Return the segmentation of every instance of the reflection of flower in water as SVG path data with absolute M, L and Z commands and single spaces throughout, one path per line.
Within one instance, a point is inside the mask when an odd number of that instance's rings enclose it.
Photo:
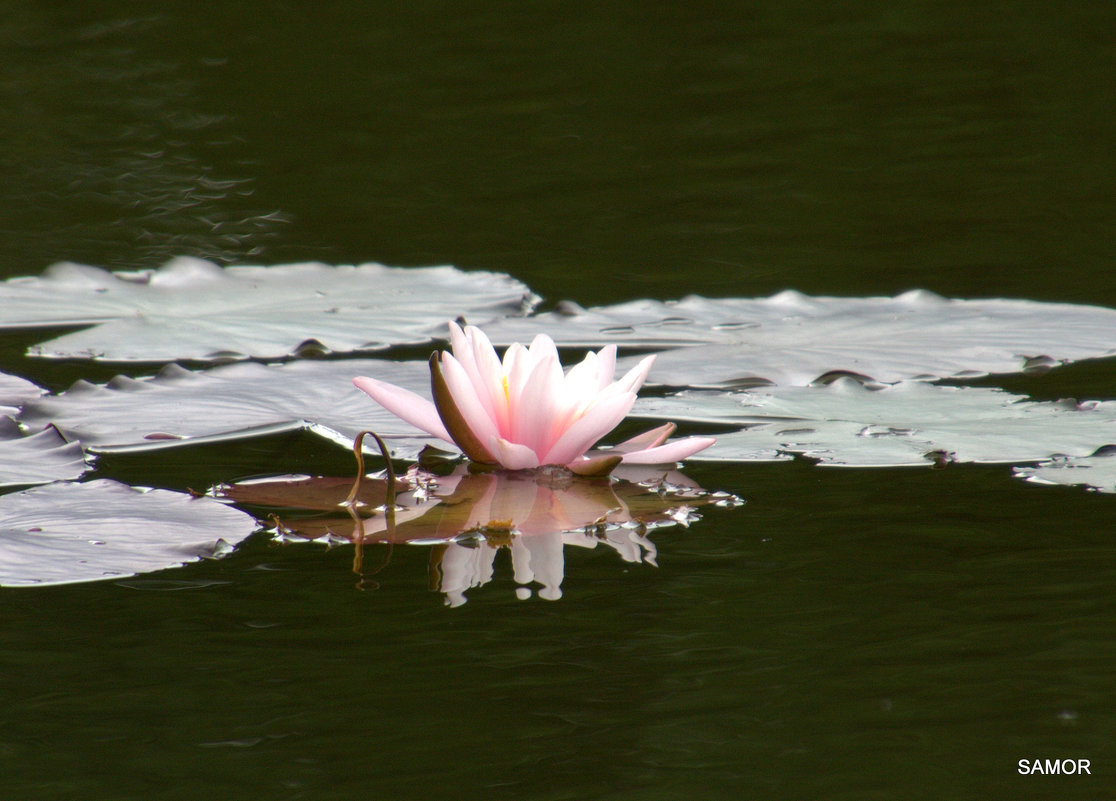
M 519 598 L 531 598 L 535 584 L 539 596 L 550 601 L 560 598 L 565 569 L 564 546 L 612 548 L 625 562 L 656 564 L 657 549 L 646 534 L 651 528 L 689 523 L 699 517 L 695 507 L 707 504 L 731 506 L 741 502 L 731 494 L 706 492 L 677 472 L 629 472 L 630 479 L 612 478 L 584 479 L 559 468 L 520 472 L 473 472 L 461 465 L 446 477 L 411 469 L 393 505 L 386 507 L 387 488 L 384 479 L 364 479 L 352 516 L 308 517 L 281 516 L 274 519 L 282 541 L 343 538 L 359 545 L 355 568 L 360 572 L 362 548 L 373 543 L 407 543 L 434 546 L 435 584 L 452 607 L 465 603 L 467 590 L 485 585 L 495 577 L 498 552 L 507 550 Z M 342 480 L 304 478 L 248 482 L 223 488 L 220 493 L 238 503 L 335 511 L 347 486 Z
M 655 564 L 656 548 L 645 534 L 645 527 L 636 524 L 592 527 L 569 531 L 552 531 L 508 538 L 503 544 L 486 537 L 483 541 L 450 542 L 442 552 L 439 561 L 439 589 L 444 593 L 447 605 L 458 606 L 466 602 L 465 591 L 482 586 L 494 579 L 495 561 L 500 550 L 509 550 L 513 576 L 517 585 L 516 594 L 521 600 L 532 597 L 531 584 L 538 584 L 538 596 L 549 601 L 561 599 L 561 585 L 564 578 L 564 547 L 568 545 L 589 548 L 605 545 L 614 549 L 625 562 Z
M 548 600 L 559 600 L 564 573 L 564 546 L 596 547 L 599 543 L 612 547 L 628 562 L 654 564 L 656 549 L 645 534 L 649 525 L 665 522 L 660 514 L 656 520 L 641 521 L 635 517 L 609 481 L 564 480 L 553 481 L 544 476 L 492 473 L 449 477 L 456 485 L 443 503 L 470 503 L 468 528 L 446 545 L 439 558 L 439 587 L 451 607 L 465 603 L 465 591 L 486 584 L 493 579 L 498 551 L 509 550 L 518 597 L 525 599 L 532 595 L 531 584 L 539 585 L 538 596 Z

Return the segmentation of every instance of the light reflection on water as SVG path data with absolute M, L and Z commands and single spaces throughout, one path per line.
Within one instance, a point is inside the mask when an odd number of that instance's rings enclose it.
M 5 227 L 11 244 L 25 251 L 20 269 L 31 273 L 56 260 L 88 260 L 106 267 L 154 266 L 183 253 L 224 262 L 253 260 L 291 217 L 279 209 L 261 209 L 253 198 L 259 163 L 233 155 L 244 147 L 231 114 L 202 109 L 198 73 L 218 66 L 189 54 L 174 54 L 149 43 L 166 35 L 171 20 L 157 15 L 113 24 L 97 24 L 75 30 L 56 29 L 45 14 L 39 19 L 32 8 L 25 8 L 22 27 L 10 19 L 0 36 L 26 57 L 6 60 L 0 78 L 8 102 L 4 111 L 7 157 L 4 205 L 11 219 Z

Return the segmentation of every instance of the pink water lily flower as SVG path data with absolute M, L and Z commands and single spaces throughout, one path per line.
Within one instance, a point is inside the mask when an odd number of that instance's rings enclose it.
M 558 464 L 582 475 L 603 475 L 620 463 L 657 464 L 677 462 L 711 445 L 713 437 L 693 437 L 665 442 L 676 427 L 670 422 L 598 454 L 588 457 L 585 453 L 622 421 L 631 408 L 655 358 L 646 357 L 615 382 L 616 345 L 587 353 L 583 361 L 563 373 L 556 346 L 549 336 L 539 334 L 527 349 L 518 343 L 508 347 L 501 361 L 487 336 L 477 327 L 462 327 L 450 322 L 451 352 L 434 353 L 430 361 L 433 402 L 400 387 L 368 377 L 353 378 L 354 384 L 395 415 L 434 436 L 457 445 L 473 461 L 518 470 Z

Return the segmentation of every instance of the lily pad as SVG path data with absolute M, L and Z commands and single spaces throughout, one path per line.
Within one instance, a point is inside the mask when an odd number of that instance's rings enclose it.
M 40 484 L 55 481 L 80 478 L 88 468 L 86 457 L 80 443 L 67 441 L 57 430 L 49 427 L 31 436 L 24 435 L 15 420 L 8 416 L 0 415 L 0 486 L 16 486 Z
M 92 326 L 29 348 L 29 355 L 50 358 L 88 358 L 109 361 L 158 362 L 180 360 L 217 361 L 281 358 L 309 349 L 322 352 L 364 351 L 425 342 L 444 335 L 445 320 L 465 316 L 477 321 L 527 311 L 537 300 L 526 286 L 506 275 L 479 271 L 467 272 L 450 267 L 394 268 L 376 264 L 337 267 L 314 263 L 223 268 L 201 259 L 176 258 L 157 270 L 116 272 L 70 263 L 55 264 L 40 277 L 18 277 L 0 283 L 0 328 Z
M 994 463 L 1018 463 L 1043 460 L 1054 454 L 1085 456 L 1104 445 L 1116 442 L 1116 402 L 1037 402 L 993 388 L 939 386 L 922 382 L 905 382 L 874 389 L 846 377 L 828 384 L 805 387 L 768 387 L 746 392 L 722 394 L 691 392 L 663 398 L 640 398 L 632 412 L 634 416 L 741 427 L 745 430 L 718 435 L 716 445 L 690 458 L 747 462 L 770 453 L 791 453 L 815 459 L 825 465 L 862 467 L 920 465 L 943 461 Z
M 45 391 L 33 383 L 17 376 L 0 372 L 0 414 L 14 415 L 25 402 L 41 396 Z
M 419 393 L 429 393 L 429 369 L 426 363 L 371 360 L 308 360 L 276 365 L 238 363 L 195 372 L 170 364 L 155 377 L 136 379 L 119 376 L 103 386 L 80 381 L 60 395 L 46 397 L 27 403 L 19 420 L 33 430 L 52 424 L 69 437 L 81 440 L 90 451 L 121 452 L 161 448 L 192 443 L 232 440 L 304 428 L 349 447 L 359 430 L 371 429 L 389 440 L 395 456 L 410 459 L 433 440 L 380 407 L 352 385 L 352 376 L 369 374 Z
M 1042 369 L 1077 360 L 1116 354 L 1116 310 L 1091 306 L 1003 299 L 950 300 L 926 291 L 911 291 L 893 298 L 810 297 L 788 290 L 765 299 L 687 297 L 677 301 L 642 300 L 586 310 L 567 304 L 555 311 L 525 319 L 501 319 L 484 327 L 493 342 L 525 341 L 538 332 L 548 333 L 560 346 L 598 347 L 607 341 L 634 348 L 662 350 L 650 374 L 649 384 L 693 387 L 741 387 L 761 385 L 806 385 L 831 374 L 850 373 L 884 383 L 916 378 L 966 377 Z
M 210 498 L 200 498 L 165 490 L 139 490 L 105 478 L 85 483 L 57 483 L 0 496 L 0 586 L 39 586 L 120 578 L 178 566 L 198 559 L 223 555 L 258 528 L 253 517 Z
M 1014 469 L 1015 475 L 1029 482 L 1046 485 L 1085 486 L 1092 490 L 1110 494 L 1116 493 L 1116 447 L 1103 447 L 1092 455 L 1081 457 L 1057 457 L 1034 466 L 1018 467 Z

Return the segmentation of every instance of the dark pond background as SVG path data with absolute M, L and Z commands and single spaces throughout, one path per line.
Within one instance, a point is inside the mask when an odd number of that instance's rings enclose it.
M 642 297 L 761 296 L 789 287 L 811 294 L 888 295 L 919 286 L 953 297 L 1016 297 L 1116 305 L 1113 243 L 1116 239 L 1116 12 L 1105 3 L 847 2 L 556 3 L 122 2 L 0 0 L 0 277 L 35 273 L 63 258 L 113 268 L 153 267 L 180 253 L 231 263 L 445 263 L 512 273 L 547 299 L 599 304 Z M 562 601 L 516 600 L 508 566 L 457 610 L 428 588 L 428 551 L 397 548 L 374 588 L 357 589 L 349 549 L 277 548 L 258 535 L 228 559 L 125 582 L 0 592 L 0 796 L 16 799 L 679 799 L 1103 798 L 1116 784 L 1116 554 L 1112 495 L 1023 484 L 1005 467 L 857 471 L 788 464 L 688 467 L 693 479 L 747 498 L 744 508 L 708 511 L 695 527 L 657 533 L 659 567 L 626 565 L 611 552 L 568 549 Z M 157 456 L 102 458 L 97 475 L 179 489 L 271 471 L 348 472 L 346 453 L 301 435 Z M 1039 397 L 1113 398 L 1112 360 L 991 382 Z M 113 370 L 81 363 L 38 364 L 21 355 L 41 332 L 0 334 L 0 367 L 60 391 L 79 376 L 105 381 Z M 1092 776 L 1019 776 L 1022 758 L 1089 758 Z

